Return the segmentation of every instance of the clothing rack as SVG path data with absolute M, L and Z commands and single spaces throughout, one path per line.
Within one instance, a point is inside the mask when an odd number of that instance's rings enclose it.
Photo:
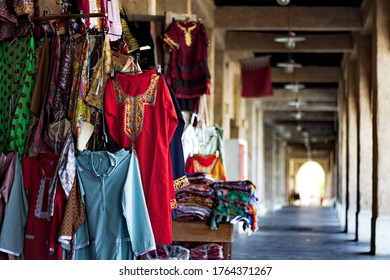
M 79 14 L 65 14 L 51 15 L 36 17 L 32 17 L 31 21 L 43 21 L 59 19 L 63 19 L 82 18 L 89 18 L 100 17 L 104 17 L 108 16 L 104 13 L 81 13 Z

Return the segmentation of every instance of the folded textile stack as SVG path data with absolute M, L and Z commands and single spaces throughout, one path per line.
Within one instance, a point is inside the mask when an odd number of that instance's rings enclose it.
M 223 247 L 224 246 L 213 243 L 210 243 L 206 244 L 200 245 L 191 249 L 190 250 L 190 260 L 224 260 L 223 251 Z
M 213 229 L 217 229 L 219 223 L 224 222 L 236 223 L 242 220 L 243 224 L 244 230 L 248 230 L 248 233 L 256 232 L 258 228 L 257 223 L 257 205 L 258 199 L 256 195 L 256 188 L 251 181 L 244 181 L 215 182 L 213 185 L 215 192 L 215 204 L 212 215 L 211 228 Z
M 214 205 L 213 198 L 214 200 L 214 191 L 211 185 L 215 182 L 210 178 L 208 178 L 205 174 L 201 173 L 194 174 L 187 174 L 190 184 L 186 187 L 176 191 L 177 209 L 177 217 L 189 217 L 196 220 L 206 220 L 209 218 Z
M 146 259 L 149 260 L 189 260 L 190 254 L 190 250 L 182 246 L 175 245 L 171 245 L 165 244 L 167 245 L 156 245 L 156 250 L 148 252 L 146 255 Z

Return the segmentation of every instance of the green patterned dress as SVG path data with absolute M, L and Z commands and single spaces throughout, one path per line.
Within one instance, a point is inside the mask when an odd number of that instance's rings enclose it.
M 13 151 L 17 151 L 20 156 L 24 154 L 27 127 L 30 113 L 29 108 L 29 104 L 31 100 L 31 96 L 34 86 L 34 79 L 33 74 L 35 66 L 34 49 L 34 39 L 30 35 L 13 41 L 0 42 L 0 152 Z

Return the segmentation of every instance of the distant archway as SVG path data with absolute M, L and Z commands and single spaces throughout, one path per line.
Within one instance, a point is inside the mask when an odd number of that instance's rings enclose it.
M 295 191 L 299 194 L 300 201 L 300 205 L 305 206 L 318 206 L 322 204 L 323 199 L 325 195 L 325 172 L 321 165 L 315 161 L 308 161 L 300 167 L 296 175 L 296 187 Z

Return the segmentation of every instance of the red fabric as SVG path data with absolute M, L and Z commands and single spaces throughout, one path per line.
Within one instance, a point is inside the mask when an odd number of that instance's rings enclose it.
M 173 20 L 163 35 L 164 42 L 172 51 L 169 66 L 167 73 L 167 82 L 172 88 L 177 98 L 195 98 L 205 94 L 210 95 L 210 75 L 207 60 L 207 49 L 209 45 L 208 35 L 204 26 L 202 23 L 191 21 L 179 21 Z
M 23 177 L 25 188 L 28 192 L 28 198 L 29 206 L 28 215 L 25 232 L 24 257 L 27 260 L 62 260 L 62 248 L 59 244 L 58 239 L 61 226 L 67 199 L 65 193 L 60 184 L 58 184 L 54 202 L 55 211 L 53 216 L 49 219 L 36 217 L 35 214 L 41 183 L 41 179 L 45 177 L 52 178 L 55 173 L 59 157 L 53 154 L 41 154 L 38 156 L 28 157 L 24 158 L 22 163 L 23 171 Z M 43 211 L 47 210 L 48 196 L 48 191 L 49 181 L 46 181 L 44 192 L 44 197 L 41 209 Z M 51 247 L 54 251 L 50 252 Z
M 169 144 L 178 124 L 176 112 L 167 86 L 163 76 L 159 76 L 158 84 L 154 102 L 143 103 L 144 105 L 137 103 L 136 110 L 131 111 L 132 114 L 125 114 L 126 102 L 116 102 L 120 99 L 118 96 L 118 89 L 114 88 L 114 83 L 118 82 L 123 93 L 131 98 L 138 98 L 145 93 L 150 85 L 152 79 L 152 75 L 156 75 L 156 70 L 151 70 L 137 75 L 127 74 L 116 74 L 116 82 L 112 80 L 108 80 L 106 87 L 105 100 L 104 104 L 105 118 L 110 136 L 119 146 L 130 149 L 133 143 L 138 157 L 145 198 L 154 235 L 156 244 L 168 244 L 172 243 L 172 222 L 170 201 L 175 198 L 171 163 L 169 155 Z M 137 126 L 139 133 L 133 137 L 136 141 L 132 142 L 129 132 L 129 126 L 126 127 L 125 117 L 138 115 L 137 121 L 142 127 Z M 139 113 L 143 111 L 143 118 Z M 153 100 L 153 94 L 149 97 Z
M 268 57 L 261 57 L 241 62 L 241 78 L 242 86 L 241 97 L 259 97 L 270 96 L 273 94 L 271 74 L 271 69 Z

